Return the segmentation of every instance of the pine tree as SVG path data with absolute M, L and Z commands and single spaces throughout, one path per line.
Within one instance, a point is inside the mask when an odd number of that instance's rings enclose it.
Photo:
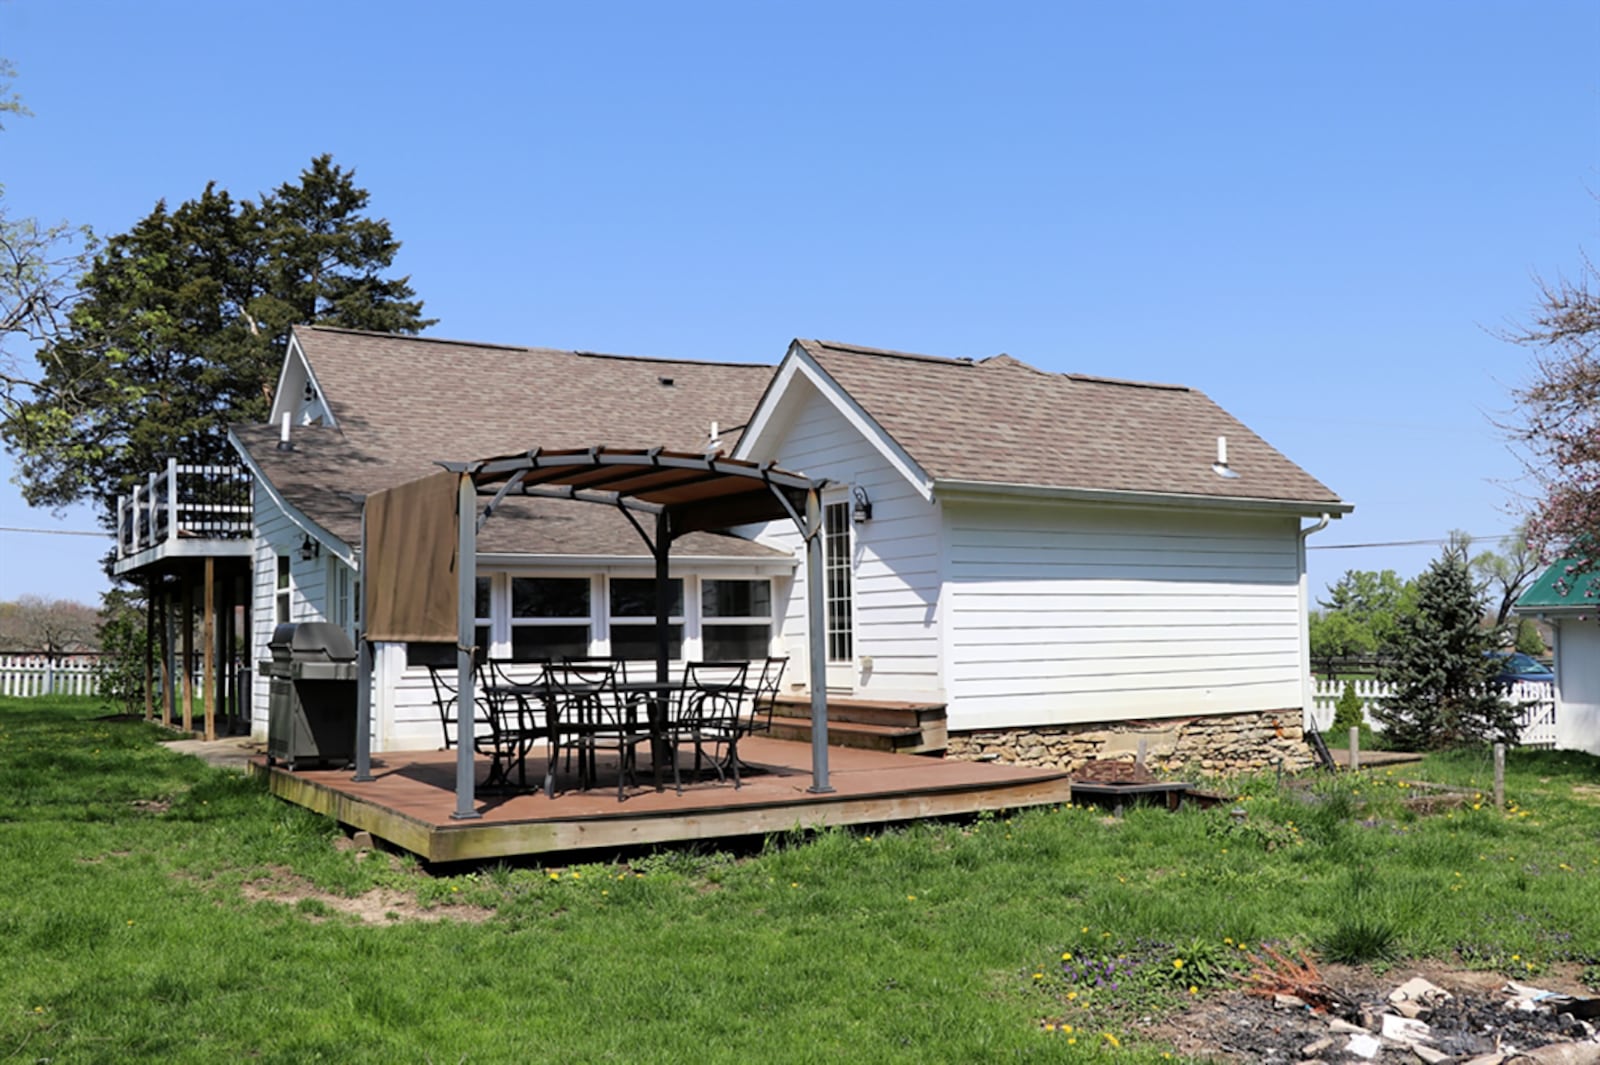
M 1499 664 L 1487 654 L 1492 648 L 1493 634 L 1479 626 L 1484 606 L 1474 584 L 1464 549 L 1452 543 L 1418 580 L 1416 610 L 1400 619 L 1394 657 L 1381 669 L 1381 677 L 1395 692 L 1374 710 L 1374 717 L 1384 726 L 1388 739 L 1399 749 L 1438 749 L 1493 740 L 1516 741 L 1518 712 L 1501 698 L 1492 681 Z
M 227 456 L 226 426 L 265 418 L 291 326 L 303 322 L 413 334 L 430 325 L 406 278 L 385 276 L 399 247 L 386 221 L 363 215 L 369 194 L 354 183 L 354 175 L 321 156 L 298 177 L 252 203 L 209 184 L 199 197 L 170 210 L 163 201 L 127 232 L 111 238 L 82 278 L 66 331 L 39 351 L 43 381 L 0 429 L 17 460 L 18 482 L 30 504 L 60 506 L 90 498 L 101 502 L 103 521 L 111 523 L 115 496 L 175 456 L 180 462 L 209 463 Z

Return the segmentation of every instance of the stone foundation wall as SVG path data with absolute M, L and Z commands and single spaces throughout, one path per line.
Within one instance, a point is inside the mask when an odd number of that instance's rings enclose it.
M 945 757 L 964 760 L 983 759 L 1015 764 L 1076 769 L 1091 760 L 1135 760 L 1140 739 L 1146 740 L 1146 765 L 1153 771 L 1221 773 L 1269 769 L 1299 770 L 1312 764 L 1310 748 L 1304 743 L 1300 708 L 1144 721 L 1126 721 L 958 733 L 951 732 Z

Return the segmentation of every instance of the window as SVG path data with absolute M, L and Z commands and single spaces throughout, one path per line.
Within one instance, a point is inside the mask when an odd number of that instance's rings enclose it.
M 609 583 L 609 601 L 611 617 L 611 658 L 624 660 L 655 661 L 656 655 L 655 609 L 656 581 L 652 578 L 612 578 Z M 684 593 L 682 579 L 670 579 L 668 583 L 672 600 L 669 609 L 668 650 L 670 659 L 681 660 L 684 619 Z
M 511 660 L 521 662 L 545 660 L 558 661 L 565 657 L 583 657 L 589 654 L 591 631 L 590 579 L 584 578 L 513 577 L 511 581 Z
M 330 577 L 330 620 L 348 632 L 353 629 L 352 592 L 351 570 L 337 559 L 331 559 L 329 563 Z
M 847 663 L 853 660 L 853 627 L 851 553 L 851 516 L 849 502 L 828 503 L 824 508 L 824 583 L 826 624 L 827 661 L 835 663 Z
M 492 577 L 476 577 L 475 594 L 475 660 L 481 664 L 488 660 L 492 630 L 490 621 Z M 458 665 L 454 643 L 411 642 L 406 645 L 407 666 L 433 666 L 443 668 L 453 668 Z M 357 594 L 360 586 L 356 581 Z
M 703 658 L 713 661 L 742 661 L 766 657 L 770 652 L 772 629 L 772 602 L 770 582 L 766 580 L 704 579 L 701 585 Z
M 278 554 L 276 559 L 275 609 L 274 613 L 276 625 L 290 622 L 291 591 L 290 574 L 290 557 L 285 554 Z

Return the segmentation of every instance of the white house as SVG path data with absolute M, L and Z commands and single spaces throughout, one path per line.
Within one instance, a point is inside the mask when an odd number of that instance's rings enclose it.
M 1556 561 L 1518 600 L 1513 610 L 1520 615 L 1537 618 L 1550 624 L 1554 634 L 1555 744 L 1558 748 L 1580 750 L 1600 755 L 1600 573 L 1576 573 L 1574 558 Z
M 622 357 L 300 327 L 292 334 L 269 425 L 234 427 L 230 437 L 254 480 L 252 641 L 258 661 L 277 621 L 323 619 L 354 627 L 358 606 L 361 503 L 366 494 L 433 471 L 435 462 L 546 448 L 600 445 L 722 451 L 825 479 L 827 672 L 830 699 L 944 707 L 949 755 L 1061 764 L 1131 752 L 1140 740 L 1155 760 L 1216 767 L 1304 763 L 1301 724 L 1310 702 L 1304 538 L 1352 507 L 1194 389 L 1043 372 L 1012 358 L 945 359 L 814 341 L 794 341 L 778 368 Z M 479 541 L 479 642 L 496 659 L 529 660 L 565 654 L 650 658 L 651 560 L 634 529 L 606 507 L 544 499 L 507 501 Z M 790 682 L 807 679 L 804 577 L 791 527 L 686 536 L 673 547 L 673 580 L 679 583 L 672 644 L 676 658 L 791 656 Z M 442 736 L 419 646 L 376 647 L 374 749 L 438 747 Z M 256 678 L 253 730 L 266 730 L 267 683 Z

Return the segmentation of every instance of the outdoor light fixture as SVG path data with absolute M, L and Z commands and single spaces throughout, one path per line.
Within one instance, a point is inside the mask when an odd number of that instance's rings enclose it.
M 869 521 L 872 517 L 872 504 L 866 492 L 862 487 L 857 486 L 853 488 L 854 504 L 852 515 L 854 522 L 858 524 Z
M 320 543 L 312 538 L 309 534 L 305 534 L 298 551 L 300 559 L 308 562 L 320 557 Z

